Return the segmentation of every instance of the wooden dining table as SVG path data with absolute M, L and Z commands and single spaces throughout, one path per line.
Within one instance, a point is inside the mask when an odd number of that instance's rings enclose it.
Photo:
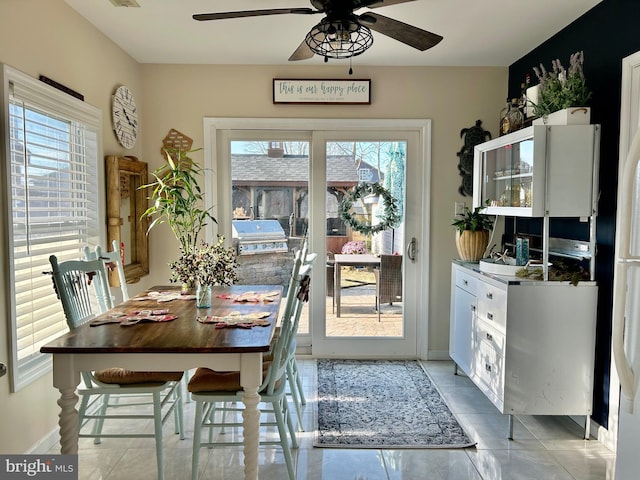
M 152 295 L 156 292 L 179 292 L 179 288 L 162 286 L 153 288 L 121 304 L 96 318 L 94 322 L 115 321 L 122 312 L 128 315 L 144 310 L 167 309 L 170 315 L 178 316 L 174 320 L 162 322 L 143 322 L 125 326 L 117 322 L 93 326 L 88 322 L 42 347 L 41 352 L 53 354 L 53 384 L 60 392 L 58 403 L 60 407 L 59 421 L 61 454 L 77 454 L 79 424 L 76 389 L 80 381 L 80 372 L 116 367 L 139 371 L 186 371 L 200 366 L 220 371 L 240 371 L 240 384 L 244 389 L 243 433 L 244 441 L 245 479 L 258 479 L 258 471 L 260 400 L 258 389 L 262 381 L 262 358 L 269 348 L 276 324 L 282 296 L 282 287 L 271 285 L 250 285 L 246 286 L 213 286 L 212 306 L 206 309 L 196 308 L 194 299 L 177 298 L 173 300 L 160 302 Z M 268 313 L 269 324 L 265 326 L 215 328 L 215 323 L 201 323 L 196 319 L 213 315 L 222 317 L 232 314 Z M 238 295 L 243 295 L 253 291 L 257 295 L 250 301 L 238 301 Z
M 341 270 L 343 266 L 375 267 L 379 267 L 380 263 L 380 258 L 378 255 L 370 254 L 336 254 L 334 257 L 334 298 L 336 309 L 336 317 L 341 317 Z

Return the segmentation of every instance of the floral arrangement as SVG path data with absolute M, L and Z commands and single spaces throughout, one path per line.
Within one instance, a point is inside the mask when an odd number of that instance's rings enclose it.
M 586 84 L 583 71 L 584 57 L 583 51 L 579 51 L 570 56 L 570 66 L 566 71 L 559 59 L 552 61 L 552 72 L 548 72 L 541 63 L 540 68 L 532 67 L 539 81 L 538 102 L 533 104 L 536 116 L 543 116 L 565 108 L 586 106 L 591 97 L 591 93 Z
M 366 254 L 367 252 L 366 246 L 364 241 L 349 241 L 342 246 L 341 253 L 344 254 Z
M 401 221 L 401 216 L 399 213 L 397 200 L 392 196 L 388 190 L 378 183 L 363 182 L 354 187 L 352 191 L 347 193 L 339 205 L 338 212 L 341 219 L 353 230 L 366 235 L 374 234 L 388 229 L 397 227 Z M 380 222 L 376 225 L 372 225 L 359 221 L 351 211 L 353 203 L 369 195 L 375 195 L 382 198 L 381 204 L 383 208 L 377 215 Z
M 168 263 L 171 270 L 170 281 L 191 285 L 231 285 L 238 281 L 236 252 L 233 248 L 224 246 L 224 237 L 218 234 L 218 241 L 212 245 L 203 241 L 196 250 L 190 253 L 182 251 L 179 259 Z

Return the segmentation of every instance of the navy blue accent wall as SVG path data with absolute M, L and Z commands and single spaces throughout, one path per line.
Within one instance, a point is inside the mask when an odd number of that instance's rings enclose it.
M 567 68 L 571 53 L 582 50 L 584 54 L 584 70 L 587 83 L 593 93 L 591 104 L 591 123 L 602 124 L 599 182 L 601 191 L 598 210 L 597 229 L 596 279 L 599 286 L 595 376 L 594 385 L 594 420 L 606 427 L 608 422 L 609 403 L 611 319 L 617 183 L 619 144 L 622 59 L 640 49 L 640 0 L 605 0 L 584 15 L 510 66 L 509 71 L 509 98 L 519 97 L 526 74 L 531 75 L 531 85 L 536 85 L 537 79 L 532 68 L 542 63 L 550 70 L 552 60 L 557 58 Z M 580 224 L 565 220 L 556 228 L 584 230 Z

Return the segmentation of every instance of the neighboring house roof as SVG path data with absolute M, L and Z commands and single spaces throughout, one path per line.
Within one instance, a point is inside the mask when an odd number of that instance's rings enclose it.
M 284 156 L 280 158 L 270 158 L 265 155 L 255 155 L 235 154 L 231 156 L 232 164 L 232 179 L 235 185 L 271 185 L 294 186 L 307 185 L 309 177 L 309 164 L 307 156 Z M 327 168 L 328 184 L 335 187 L 357 185 L 359 181 L 358 162 L 349 156 L 328 156 L 327 161 Z M 367 168 L 376 169 L 367 164 L 361 164 Z M 373 174 L 377 178 L 377 171 Z

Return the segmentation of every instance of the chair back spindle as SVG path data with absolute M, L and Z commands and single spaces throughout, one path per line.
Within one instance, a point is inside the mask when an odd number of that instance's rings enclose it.
M 57 294 L 61 301 L 68 326 L 73 329 L 94 318 L 97 314 L 105 312 L 114 306 L 112 301 L 108 286 L 104 264 L 101 260 L 71 260 L 59 263 L 56 255 L 51 255 L 49 259 L 51 264 L 54 284 Z

